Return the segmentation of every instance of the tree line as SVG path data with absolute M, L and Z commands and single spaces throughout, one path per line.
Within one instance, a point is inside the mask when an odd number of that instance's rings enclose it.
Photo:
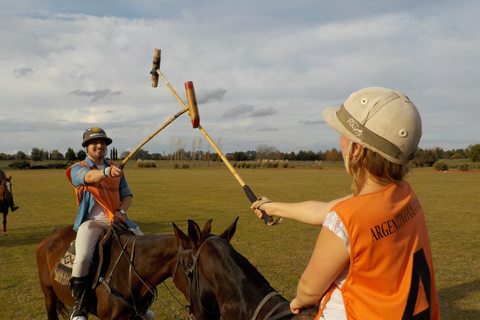
M 315 152 L 311 150 L 301 150 L 297 152 L 280 152 L 276 147 L 264 144 L 258 146 L 256 150 L 238 151 L 226 154 L 227 159 L 235 161 L 276 160 L 303 161 L 343 161 L 342 152 L 334 148 L 324 151 Z M 203 151 L 199 144 L 192 142 L 192 150 L 186 150 L 186 146 L 181 139 L 170 142 L 170 153 L 149 153 L 149 151 L 141 149 L 132 157 L 132 160 L 168 160 L 177 162 L 188 161 L 222 161 L 216 152 Z M 473 162 L 480 162 L 480 144 L 470 145 L 467 149 L 444 150 L 440 148 L 423 149 L 419 148 L 412 159 L 412 163 L 417 167 L 431 167 L 436 162 L 441 159 L 468 159 Z M 0 153 L 0 160 L 33 161 L 53 160 L 60 161 L 80 161 L 85 159 L 87 153 L 83 149 L 76 152 L 70 147 L 64 155 L 56 149 L 50 152 L 43 149 L 33 148 L 28 156 L 25 152 L 19 151 L 13 155 L 9 155 L 4 153 Z M 122 152 L 119 157 L 117 148 L 109 148 L 109 158 L 112 160 L 122 160 L 128 156 L 130 152 L 126 150 Z

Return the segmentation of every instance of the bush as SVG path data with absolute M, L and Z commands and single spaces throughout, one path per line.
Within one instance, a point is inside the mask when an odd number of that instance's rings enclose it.
M 440 161 L 434 164 L 434 168 L 438 171 L 448 171 L 449 167 L 445 162 L 442 162 Z
M 64 163 L 64 162 L 62 163 L 51 163 L 47 165 L 47 168 L 52 169 L 67 169 L 69 167 L 68 163 Z
M 459 167 L 459 170 L 462 171 L 469 171 L 470 169 L 470 165 L 468 163 L 464 162 L 465 163 L 461 163 Z
M 152 160 L 140 160 L 140 159 L 136 161 L 135 166 L 135 167 L 140 168 L 145 168 L 156 167 L 156 165 L 154 161 Z
M 10 168 L 17 169 L 21 169 L 30 168 L 31 165 L 30 162 L 24 160 L 22 161 L 16 161 L 8 165 Z
M 313 164 L 310 165 L 310 168 L 313 169 L 323 169 L 323 165 L 322 161 L 320 161 L 316 160 Z

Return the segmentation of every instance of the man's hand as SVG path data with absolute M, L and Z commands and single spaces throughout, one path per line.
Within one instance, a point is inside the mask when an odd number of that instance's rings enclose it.
M 115 165 L 111 165 L 113 166 L 108 167 L 108 177 L 113 178 L 115 178 L 120 177 L 122 173 L 122 169 Z

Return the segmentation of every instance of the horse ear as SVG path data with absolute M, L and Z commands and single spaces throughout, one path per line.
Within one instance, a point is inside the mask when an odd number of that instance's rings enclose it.
M 199 245 L 201 243 L 203 235 L 202 234 L 198 225 L 198 224 L 191 220 L 188 220 L 188 234 L 190 239 L 193 243 L 195 247 Z
M 239 218 L 238 216 L 233 223 L 219 236 L 229 242 L 233 236 L 236 230 L 236 225 Z
M 202 230 L 202 234 L 204 235 L 210 233 L 211 231 L 211 224 L 213 220 L 214 219 L 209 219 L 204 226 Z
M 177 227 L 175 223 L 172 222 L 173 227 L 175 235 L 176 238 L 179 244 L 185 249 L 190 249 L 191 247 L 191 245 L 189 237 L 182 231 Z

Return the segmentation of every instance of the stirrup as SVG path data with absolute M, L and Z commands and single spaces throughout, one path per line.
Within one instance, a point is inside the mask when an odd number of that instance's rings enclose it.
M 143 314 L 139 314 L 139 318 L 140 317 L 145 320 L 151 320 L 155 319 L 155 315 L 154 312 L 149 309 Z
M 86 320 L 88 319 L 88 315 L 85 309 L 85 308 L 79 307 L 79 302 L 76 302 L 73 307 L 72 313 L 70 319 L 71 320 Z

